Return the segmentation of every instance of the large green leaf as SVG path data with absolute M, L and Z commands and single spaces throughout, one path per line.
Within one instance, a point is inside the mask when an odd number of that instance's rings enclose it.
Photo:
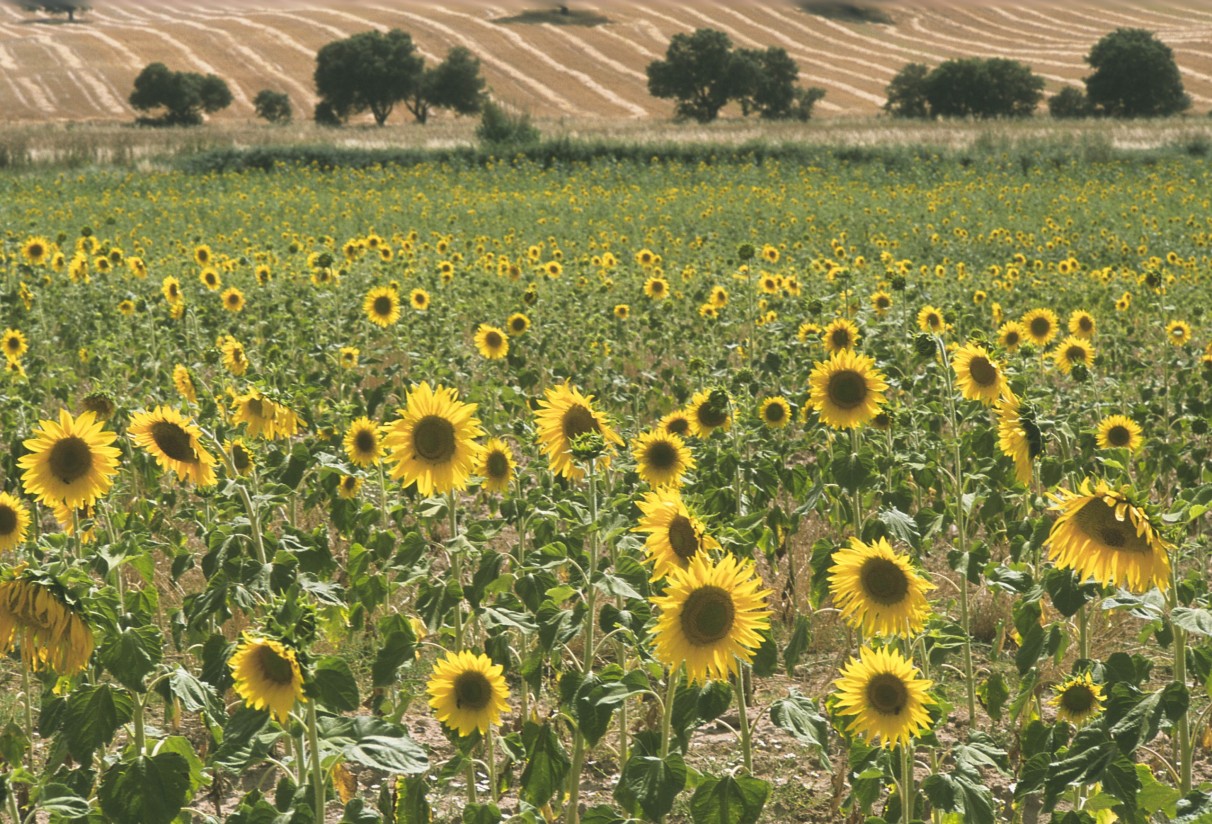
M 341 753 L 349 760 L 386 772 L 409 775 L 421 774 L 428 769 L 428 757 L 426 751 L 408 735 L 404 727 L 383 719 L 364 716 L 346 717 L 326 715 L 317 720 L 322 746 Z
M 614 798 L 626 808 L 635 811 L 638 807 L 649 820 L 658 820 L 670 812 L 677 796 L 685 787 L 687 779 L 687 768 L 681 756 L 675 753 L 663 758 L 633 754 L 624 767 L 614 791 Z
M 164 634 L 158 627 L 150 626 L 126 628 L 109 638 L 99 651 L 99 660 L 123 685 L 134 691 L 143 691 L 145 677 L 153 672 L 162 659 L 163 653 Z
M 337 712 L 345 712 L 357 710 L 360 704 L 357 682 L 347 662 L 338 656 L 326 656 L 317 660 L 312 669 L 311 682 L 308 689 L 309 696 L 318 699 L 325 708 Z
M 555 729 L 549 722 L 541 725 L 527 721 L 523 731 L 523 740 L 528 761 L 521 777 L 521 794 L 523 799 L 538 808 L 547 803 L 561 787 L 570 768 L 570 761 Z
M 128 762 L 119 762 L 110 767 L 103 776 L 98 794 L 100 805 L 108 820 L 120 824 L 170 824 L 187 801 L 190 787 L 189 765 L 185 758 L 174 752 L 163 752 L 151 757 L 139 756 Z
M 694 824 L 756 824 L 769 797 L 771 788 L 770 784 L 750 776 L 741 775 L 736 777 L 710 778 L 699 785 L 691 800 L 691 813 Z
M 99 684 L 80 688 L 68 697 L 63 719 L 63 734 L 70 753 L 78 761 L 88 763 L 94 750 L 111 742 L 120 726 L 130 721 L 133 716 L 133 702 L 129 694 L 109 684 Z
M 34 807 L 45 812 L 58 815 L 69 819 L 78 819 L 89 815 L 91 807 L 88 801 L 77 794 L 67 785 L 59 783 L 51 783 L 46 785 L 38 792 Z
M 789 732 L 799 741 L 818 750 L 823 768 L 831 771 L 831 765 L 827 756 L 827 748 L 829 737 L 829 722 L 820 712 L 815 701 L 802 695 L 793 689 L 787 697 L 775 701 L 770 708 L 770 719 L 776 726 Z

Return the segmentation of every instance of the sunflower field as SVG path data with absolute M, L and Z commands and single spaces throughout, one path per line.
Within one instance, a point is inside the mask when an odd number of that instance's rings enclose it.
M 1127 822 L 1212 821 L 1212 593 L 1208 584 L 1212 380 L 1212 174 L 1202 158 L 1174 154 L 1092 163 L 925 157 L 915 164 L 746 162 L 435 163 L 355 169 L 290 165 L 254 172 L 47 170 L 5 176 L 0 211 L 0 651 L 0 815 L 15 822 L 679 822 L 745 824 L 761 821 Z

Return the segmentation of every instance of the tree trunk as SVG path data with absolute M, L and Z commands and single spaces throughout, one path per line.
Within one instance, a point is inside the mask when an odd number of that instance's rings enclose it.
M 67 11 L 69 22 L 74 22 L 74 9 L 69 8 Z

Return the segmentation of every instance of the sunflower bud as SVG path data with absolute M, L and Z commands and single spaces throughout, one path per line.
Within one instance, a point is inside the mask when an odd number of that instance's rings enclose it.
M 1072 365 L 1070 372 L 1071 376 L 1076 382 L 1081 383 L 1088 381 L 1090 376 L 1089 371 L 1085 365 L 1080 363 Z
M 737 252 L 738 258 L 742 261 L 747 261 L 752 259 L 755 257 L 756 251 L 754 245 L 749 243 L 739 245 Z
M 601 456 L 605 450 L 606 446 L 605 440 L 598 431 L 588 431 L 571 438 L 570 451 L 578 461 L 589 462 Z
M 806 309 L 811 316 L 819 316 L 823 309 L 823 303 L 818 299 L 813 299 L 808 302 Z
M 1152 272 L 1147 273 L 1145 280 L 1147 286 L 1151 289 L 1159 289 L 1162 283 L 1161 275 L 1159 273 L 1150 271 Z
M 93 412 L 97 420 L 106 421 L 112 417 L 116 410 L 116 404 L 111 394 L 102 390 L 90 394 L 83 399 L 81 403 L 83 410 Z
M 934 357 L 938 351 L 937 342 L 931 335 L 924 333 L 919 333 L 914 339 L 914 348 L 919 357 L 926 358 Z
M 905 290 L 907 285 L 905 277 L 899 274 L 893 276 L 890 281 L 890 286 L 892 290 L 900 292 Z

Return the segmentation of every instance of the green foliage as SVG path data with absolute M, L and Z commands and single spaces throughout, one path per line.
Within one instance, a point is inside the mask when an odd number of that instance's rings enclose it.
M 886 89 L 886 100 L 883 109 L 894 117 L 907 118 L 926 118 L 930 115 L 927 97 L 927 87 L 926 82 L 931 70 L 927 65 L 919 63 L 909 63 L 902 67 L 893 78 Z
M 103 776 L 98 794 L 101 810 L 111 822 L 140 822 L 144 824 L 171 824 L 187 801 L 190 791 L 190 768 L 186 758 L 176 752 L 162 752 L 150 757 L 138 756 L 128 762 L 119 762 L 110 767 Z
M 424 60 L 418 53 L 410 35 L 399 29 L 393 29 L 385 34 L 376 30 L 359 33 L 345 39 L 331 42 L 322 47 L 317 54 L 314 80 L 317 93 L 337 120 L 344 122 L 353 114 L 370 110 L 377 125 L 382 126 L 390 115 L 395 105 L 416 92 L 423 74 Z
M 973 117 L 979 119 L 1021 117 L 1030 116 L 1042 98 L 1044 81 L 1022 62 L 1003 58 L 962 58 L 947 60 L 931 71 L 924 81 L 924 91 L 931 115 L 935 117 Z
M 290 122 L 293 112 L 289 96 L 285 93 L 264 89 L 257 94 L 253 101 L 257 116 L 273 124 L 285 124 Z
M 1095 70 L 1085 81 L 1089 102 L 1097 113 L 1118 117 L 1151 117 L 1168 116 L 1185 111 L 1191 104 L 1190 96 L 1185 93 L 1173 52 L 1152 33 L 1143 29 L 1119 28 L 1100 39 L 1084 59 Z
M 162 108 L 166 111 L 158 117 L 138 119 L 140 124 L 160 126 L 197 125 L 203 121 L 203 114 L 212 114 L 230 105 L 233 98 L 225 81 L 213 74 L 203 75 L 197 73 L 172 71 L 159 62 L 147 65 L 136 78 L 129 102 L 136 110 L 149 111 Z
M 540 138 L 539 130 L 532 124 L 529 115 L 525 113 L 511 113 L 492 101 L 484 104 L 481 113 L 481 121 L 476 130 L 476 137 L 482 144 L 495 150 L 523 147 L 537 143 Z
M 1088 117 L 1095 113 L 1085 92 L 1077 87 L 1067 86 L 1048 99 L 1049 114 L 1055 119 L 1072 119 Z
M 486 82 L 480 73 L 480 61 L 466 48 L 457 45 L 450 50 L 445 60 L 436 66 L 425 68 L 414 94 L 404 100 L 405 104 L 418 122 L 423 124 L 427 122 L 431 109 L 442 108 L 451 110 L 463 116 L 479 112 L 484 103 Z

